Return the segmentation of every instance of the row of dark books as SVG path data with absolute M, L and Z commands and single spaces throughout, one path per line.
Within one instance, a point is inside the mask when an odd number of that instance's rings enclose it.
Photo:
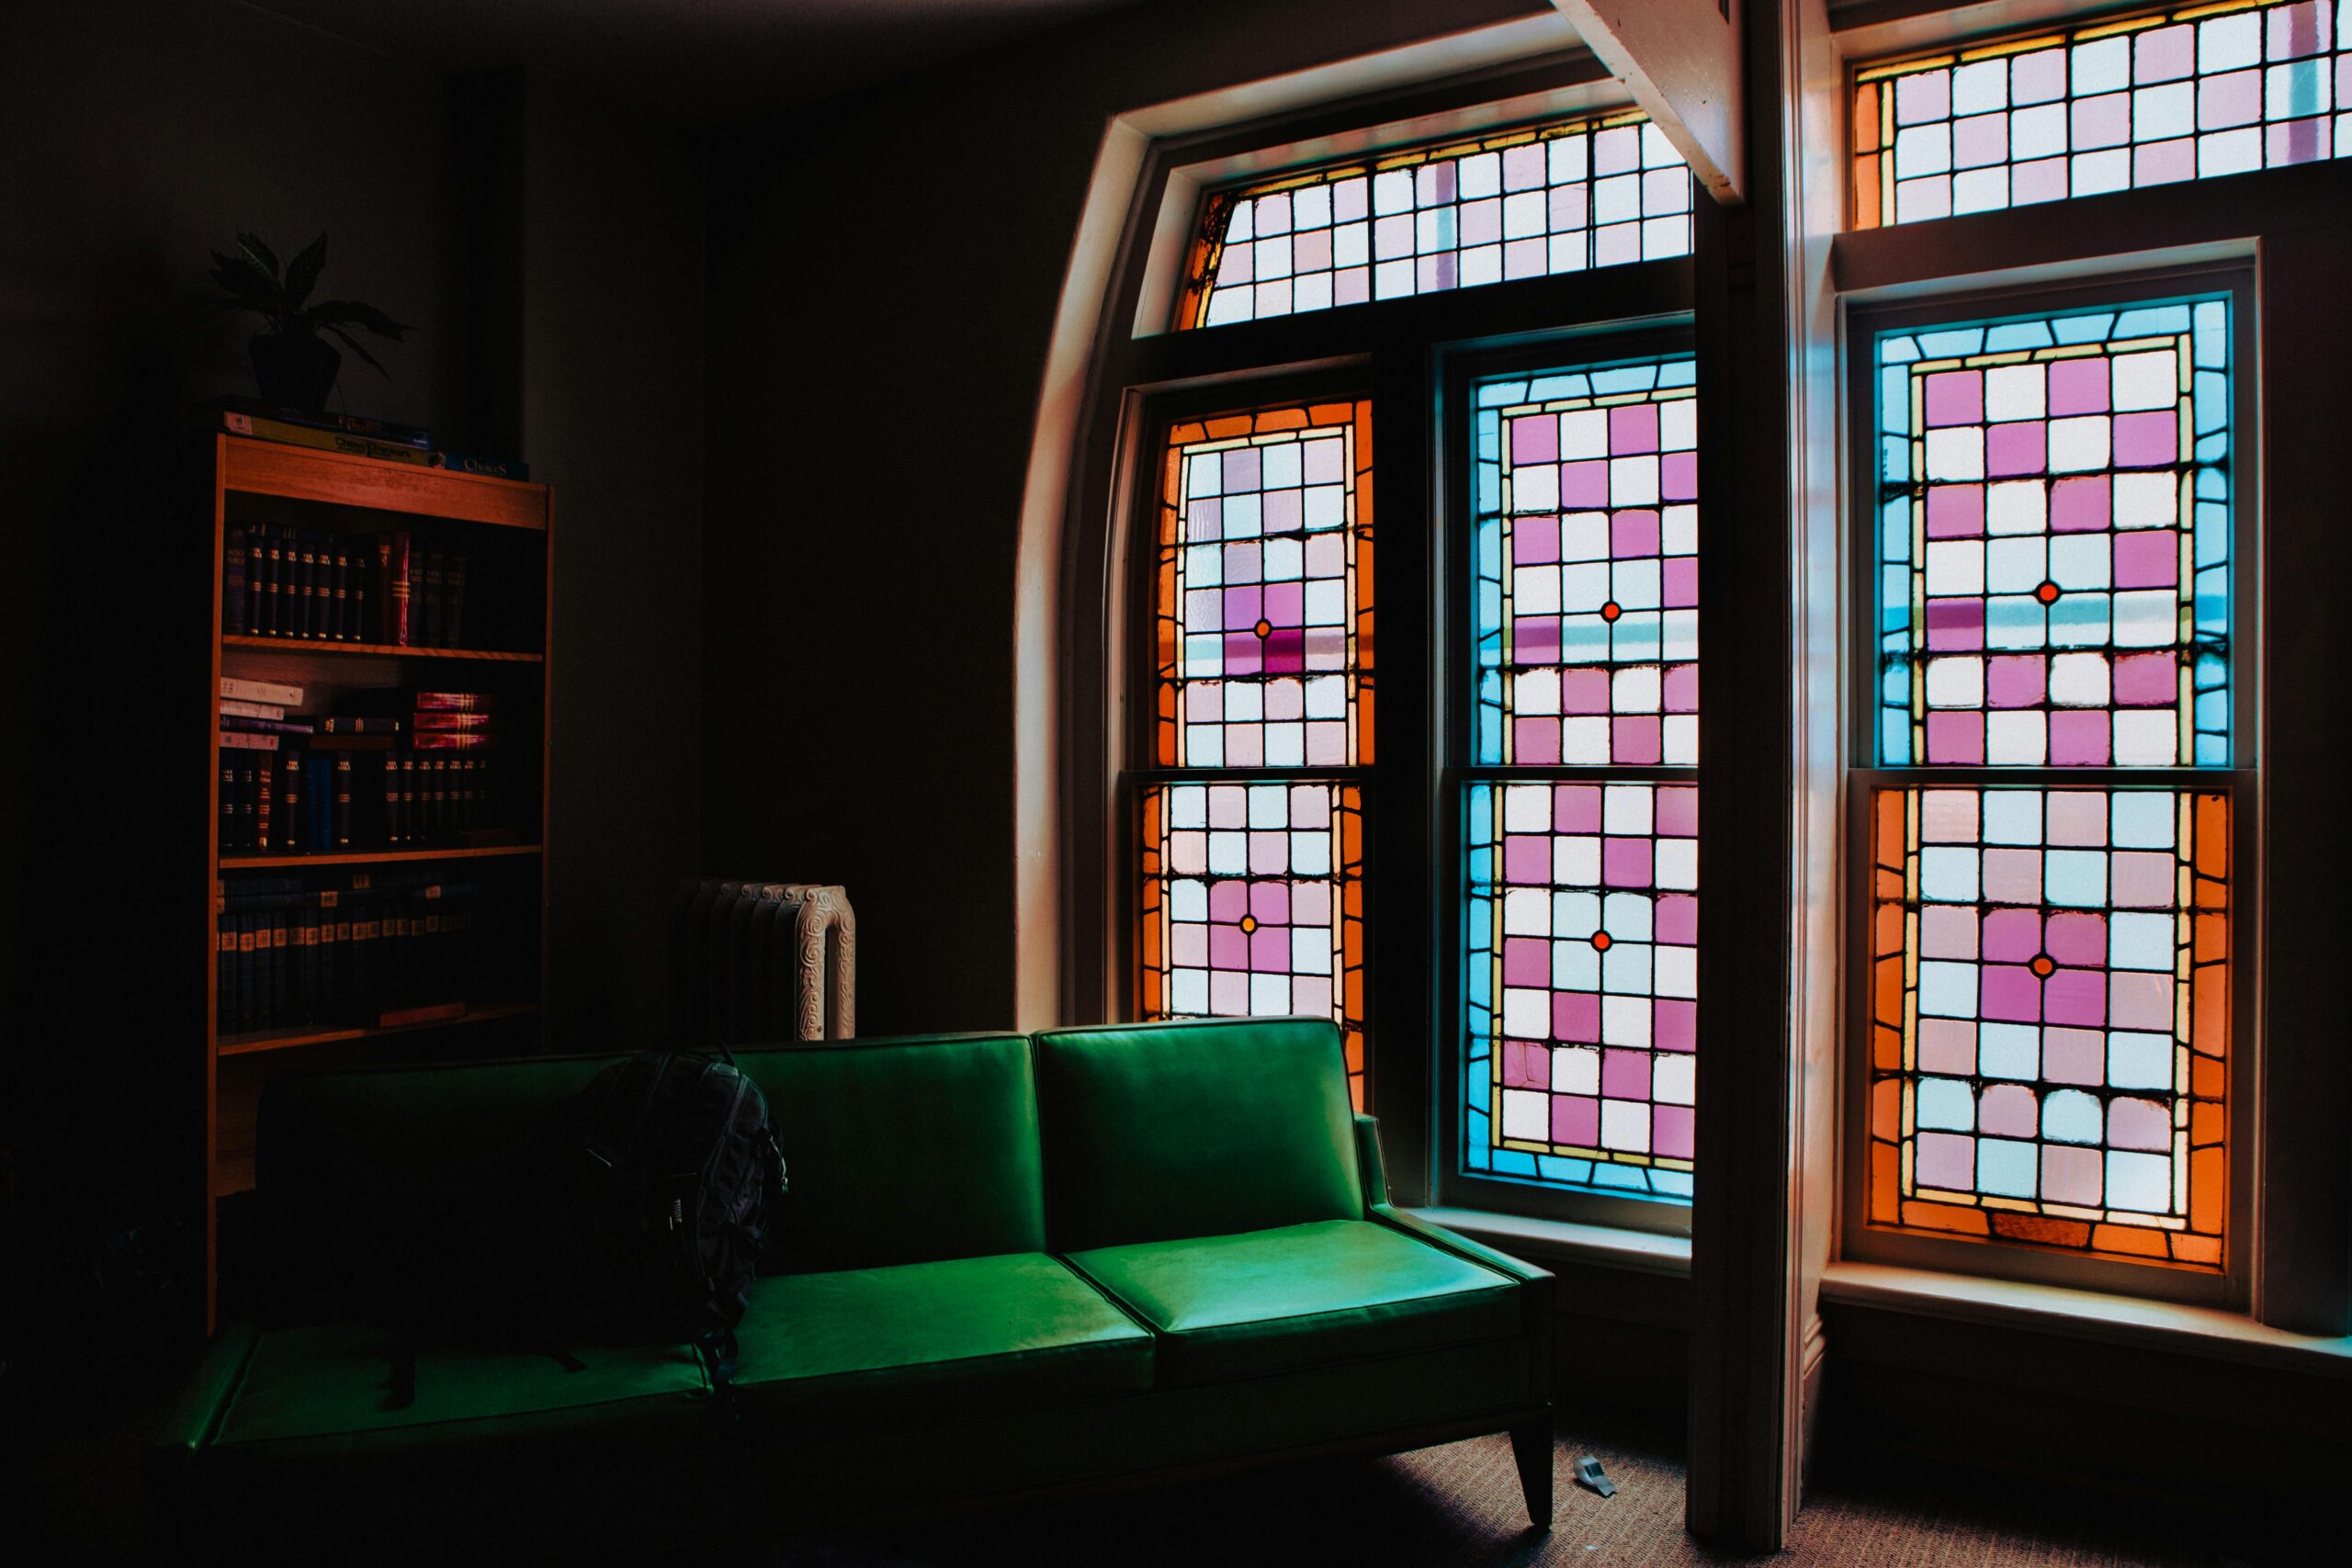
M 228 527 L 223 565 L 223 630 L 229 635 L 421 647 L 461 647 L 469 559 L 464 552 L 421 549 L 405 529 L 359 536 L 269 523 L 240 523 Z
M 219 427 L 231 434 L 311 448 L 488 477 L 521 480 L 529 479 L 528 464 L 519 459 L 491 457 L 446 450 L 429 429 L 322 411 L 288 410 L 242 398 L 222 399 L 218 411 Z
M 407 750 L 373 751 L 225 749 L 220 754 L 220 848 L 223 853 L 307 852 L 443 846 L 472 842 L 494 820 L 489 758 L 482 754 L 422 753 Z
M 309 1026 L 387 1026 L 458 1013 L 482 985 L 484 953 L 475 928 L 480 894 L 476 885 L 414 872 L 397 874 L 355 873 L 330 888 L 306 887 L 299 877 L 249 877 L 225 882 L 216 901 L 218 1026 L 223 1035 L 289 1030 Z

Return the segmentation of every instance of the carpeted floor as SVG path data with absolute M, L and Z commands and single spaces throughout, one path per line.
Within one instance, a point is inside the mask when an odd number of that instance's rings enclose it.
M 1498 1436 L 1383 1459 L 1336 1461 L 1054 1507 L 1005 1509 L 923 1525 L 878 1526 L 776 1543 L 736 1560 L 740 1568 L 1176 1568 L 1259 1562 L 1316 1568 L 1534 1568 L 1538 1565 L 1708 1564 L 1742 1561 L 1702 1551 L 1683 1533 L 1684 1478 L 1672 1433 L 1612 1415 L 1559 1443 L 1555 1529 L 1542 1536 L 1528 1529 L 1508 1440 Z M 1901 1476 L 1877 1475 L 1866 1486 L 1816 1485 L 1782 1556 L 1770 1561 L 1826 1568 L 2316 1568 L 2352 1562 L 2351 1537 L 2287 1521 L 2234 1518 L 2162 1501 L 2127 1501 L 2068 1490 L 2035 1495 L 2009 1478 Z M 1569 1466 L 1580 1452 L 1600 1456 L 1618 1491 L 1607 1501 L 1572 1484 Z

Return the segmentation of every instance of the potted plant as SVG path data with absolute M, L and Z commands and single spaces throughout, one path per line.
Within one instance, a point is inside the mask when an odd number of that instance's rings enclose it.
M 276 254 L 253 232 L 239 231 L 235 254 L 212 253 L 212 276 L 230 297 L 220 302 L 229 308 L 254 310 L 265 318 L 265 326 L 248 341 L 252 364 L 262 400 L 270 404 L 315 412 L 322 409 L 340 367 L 341 353 L 319 335 L 327 332 L 388 378 L 387 370 L 350 333 L 356 328 L 398 343 L 408 329 L 375 307 L 356 301 L 335 299 L 309 302 L 327 254 L 323 232 L 281 270 Z

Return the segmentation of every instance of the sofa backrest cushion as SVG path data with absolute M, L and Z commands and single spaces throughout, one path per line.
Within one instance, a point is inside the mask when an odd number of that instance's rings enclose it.
M 1045 1231 L 1035 1087 L 1028 1040 L 1020 1035 L 967 1035 L 791 1045 L 734 1054 L 767 1098 L 790 1182 L 780 1235 L 782 1266 L 790 1272 L 807 1272 L 1044 1250 Z
M 1342 1048 L 1337 1027 L 1326 1019 L 1257 1019 L 1060 1030 L 1035 1036 L 1049 1241 L 1057 1252 L 1247 1231 L 1331 1219 L 1362 1218 L 1363 1207 Z

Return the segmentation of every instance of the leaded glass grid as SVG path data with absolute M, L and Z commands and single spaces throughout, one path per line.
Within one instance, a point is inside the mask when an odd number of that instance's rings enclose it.
M 1875 340 L 1878 479 L 1877 750 L 1882 765 L 2222 766 L 2230 762 L 2231 322 L 2227 299 L 2203 299 L 1883 333 Z
M 1322 781 L 1151 783 L 1142 787 L 1141 1009 L 1146 1019 L 1308 1014 L 1333 1017 L 1342 1028 L 1351 1092 L 1360 1109 L 1363 1102 L 1363 823 L 1360 788 L 1353 784 Z
M 1662 133 L 1636 110 L 1618 110 L 1340 162 L 1210 193 L 1204 197 L 1178 310 L 1180 328 L 1209 326 L 1690 254 L 1692 184 L 1687 166 Z
M 1872 792 L 1868 1210 L 1871 1224 L 2219 1270 L 2224 1265 L 2230 1037 L 2229 801 L 2225 795 L 2181 789 L 2010 788 L 1926 785 Z
M 1468 953 L 1464 980 L 1469 1022 L 1464 1099 L 1464 1165 L 1469 1171 L 1613 1193 L 1686 1200 L 1691 1195 L 1697 931 L 1696 787 L 1643 783 L 1476 783 L 1467 788 Z
M 1696 430 L 1693 359 L 1679 356 L 1603 367 L 1585 367 L 1483 381 L 1476 388 L 1474 507 L 1475 756 L 1480 764 L 1696 764 L 1698 696 Z
M 1373 626 L 1371 408 L 1364 400 L 1281 407 L 1181 423 L 1170 432 L 1162 467 L 1153 607 L 1158 672 L 1154 719 L 1156 761 L 1162 767 L 1349 766 L 1373 761 Z
M 1978 47 L 1873 64 L 1857 73 L 1853 95 L 1854 228 L 1876 227 L 2328 159 L 2352 152 L 2352 51 L 2345 48 L 2352 0 L 2301 0 L 2292 4 L 2231 4 L 2224 0 L 2001 40 Z

